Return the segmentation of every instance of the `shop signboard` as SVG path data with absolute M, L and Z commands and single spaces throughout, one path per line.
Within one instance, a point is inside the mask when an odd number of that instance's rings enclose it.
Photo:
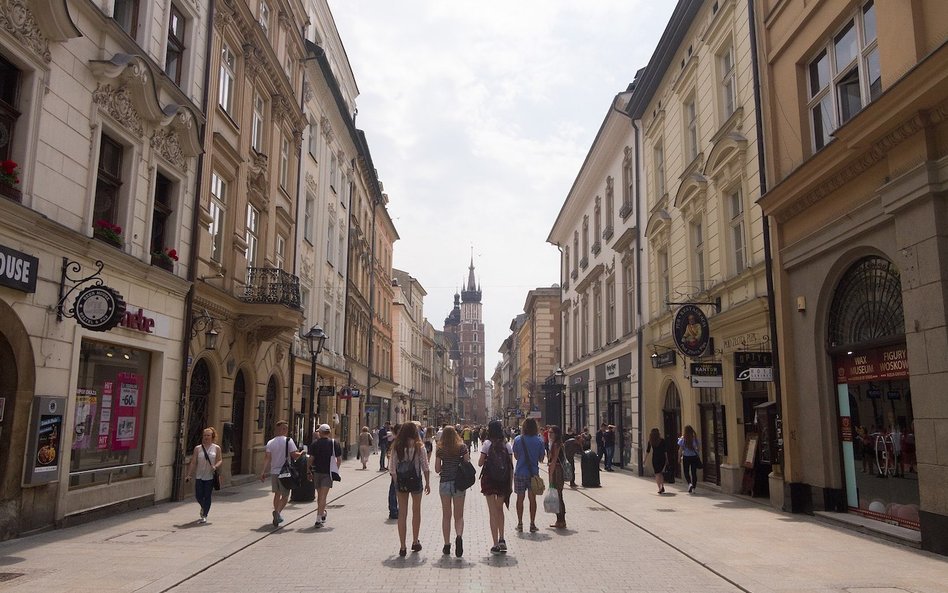
M 22 252 L 0 245 L 0 285 L 27 293 L 34 293 L 36 289 L 38 266 L 38 258 Z
M 684 356 L 695 357 L 702 357 L 707 349 L 710 338 L 709 322 L 703 311 L 698 306 L 689 304 L 681 307 L 676 311 L 672 330 L 674 341 L 678 349 Z
M 79 325 L 91 331 L 107 331 L 117 326 L 125 317 L 126 303 L 121 295 L 115 290 L 107 286 L 92 285 L 85 288 L 78 294 L 73 305 L 75 318 Z
M 690 365 L 691 373 L 691 386 L 695 388 L 723 388 L 723 367 L 721 363 L 693 363 Z
M 604 367 L 605 375 L 605 379 L 608 380 L 616 378 L 619 376 L 619 358 L 606 362 Z
M 659 353 L 655 353 L 651 354 L 652 368 L 662 368 L 677 365 L 677 351 L 669 349 Z
M 909 364 L 906 345 L 888 347 L 862 351 L 836 357 L 836 380 L 837 384 L 879 381 L 908 378 L 909 374 Z
M 24 471 L 24 483 L 30 485 L 44 484 L 58 480 L 60 464 L 63 455 L 60 446 L 63 432 L 66 397 L 57 396 L 34 396 L 31 412 L 26 460 Z
M 734 353 L 734 369 L 736 381 L 772 381 L 772 376 L 773 356 L 771 351 L 763 352 L 742 351 Z M 767 371 L 762 369 L 769 369 L 770 373 L 770 378 L 758 378 L 767 376 Z

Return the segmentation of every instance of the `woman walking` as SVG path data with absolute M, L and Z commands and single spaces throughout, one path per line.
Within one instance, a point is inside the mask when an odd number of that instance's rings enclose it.
M 368 459 L 371 453 L 371 449 L 373 442 L 373 437 L 367 426 L 363 426 L 360 433 L 358 442 L 360 459 L 363 465 L 362 470 L 366 470 Z
M 470 454 L 468 449 L 461 438 L 453 427 L 447 426 L 443 431 L 435 455 L 435 472 L 440 474 L 439 492 L 442 504 L 443 555 L 450 555 L 451 548 L 450 544 L 451 522 L 453 516 L 456 536 L 455 541 L 455 555 L 460 558 L 463 554 L 464 508 L 466 490 L 457 490 L 454 486 L 458 468 L 462 461 L 470 461 Z
M 653 428 L 650 432 L 646 453 L 652 452 L 652 465 L 659 494 L 665 493 L 664 482 L 664 473 L 670 462 L 667 445 L 660 435 L 658 428 Z
M 221 449 L 215 442 L 217 435 L 216 430 L 212 427 L 206 427 L 202 433 L 202 442 L 194 448 L 185 479 L 186 483 L 195 477 L 195 497 L 201 508 L 199 523 L 205 523 L 211 506 L 214 483 L 214 475 L 223 463 L 223 457 Z
M 537 532 L 538 528 L 535 523 L 537 507 L 536 495 L 530 487 L 532 477 L 539 474 L 539 462 L 544 459 L 545 449 L 543 441 L 539 434 L 538 424 L 534 418 L 528 418 L 522 424 L 520 436 L 515 437 L 512 448 L 516 461 L 516 466 L 514 476 L 514 491 L 517 495 L 516 508 L 518 519 L 516 531 L 523 532 L 524 497 L 529 494 L 530 524 L 529 529 L 531 533 Z
M 504 506 L 509 506 L 509 501 L 512 490 L 513 471 L 512 448 L 504 435 L 501 422 L 496 419 L 489 423 L 485 439 L 480 450 L 478 465 L 484 468 L 481 473 L 481 491 L 486 498 L 489 511 L 490 528 L 493 545 L 490 550 L 493 555 L 507 553 L 507 547 L 504 537 Z
M 700 447 L 700 441 L 696 435 L 695 431 L 691 425 L 686 425 L 683 434 L 677 441 L 679 448 L 679 459 L 682 464 L 685 479 L 689 484 L 688 492 L 693 493 L 697 485 L 697 470 L 701 464 L 699 455 Z
M 393 444 L 389 469 L 392 477 L 395 481 L 398 510 L 398 534 L 401 546 L 398 555 L 403 557 L 407 555 L 406 544 L 408 505 L 409 495 L 412 502 L 412 522 L 413 542 L 411 548 L 413 552 L 421 551 L 422 547 L 418 538 L 421 524 L 422 476 L 424 481 L 424 494 L 430 494 L 429 469 L 426 451 L 419 434 L 417 425 L 412 422 L 406 422 L 400 426 Z
M 561 429 L 556 425 L 549 426 L 549 434 L 550 460 L 548 467 L 550 487 L 556 490 L 559 498 L 559 512 L 556 513 L 556 522 L 549 526 L 556 529 L 566 529 L 565 514 L 566 511 L 563 496 L 563 490 L 565 482 L 565 471 L 564 466 L 566 460 Z

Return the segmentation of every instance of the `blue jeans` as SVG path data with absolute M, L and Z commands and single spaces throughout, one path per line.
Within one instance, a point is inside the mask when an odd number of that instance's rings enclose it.
M 612 463 L 614 452 L 615 446 L 605 446 L 605 469 L 612 469 Z
M 397 519 L 398 515 L 398 504 L 396 494 L 395 482 L 394 478 L 390 480 L 390 485 L 388 499 L 389 514 L 389 518 L 393 519 Z
M 209 480 L 195 479 L 195 497 L 201 508 L 201 514 L 206 517 L 208 515 L 212 500 L 213 484 L 213 480 Z
M 386 465 L 385 465 L 388 448 L 389 445 L 387 441 L 380 443 L 380 470 L 386 469 Z

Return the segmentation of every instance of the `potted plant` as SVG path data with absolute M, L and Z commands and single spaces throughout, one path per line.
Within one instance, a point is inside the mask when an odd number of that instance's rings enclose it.
M 15 161 L 9 160 L 0 161 L 0 194 L 17 202 L 21 202 L 21 190 L 15 187 L 20 183 L 18 165 Z
M 123 241 L 121 236 L 123 228 L 104 219 L 100 219 L 93 224 L 94 237 L 107 243 L 119 248 L 123 247 Z
M 176 250 L 172 248 L 165 247 L 163 248 L 152 252 L 152 264 L 167 270 L 169 271 L 173 271 L 174 262 L 179 260 Z

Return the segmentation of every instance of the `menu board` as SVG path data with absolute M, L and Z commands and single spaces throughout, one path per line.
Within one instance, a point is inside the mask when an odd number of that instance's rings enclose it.
M 57 471 L 61 454 L 59 447 L 59 441 L 64 417 L 60 414 L 42 414 L 40 418 L 37 440 L 37 448 L 35 472 L 40 473 Z

